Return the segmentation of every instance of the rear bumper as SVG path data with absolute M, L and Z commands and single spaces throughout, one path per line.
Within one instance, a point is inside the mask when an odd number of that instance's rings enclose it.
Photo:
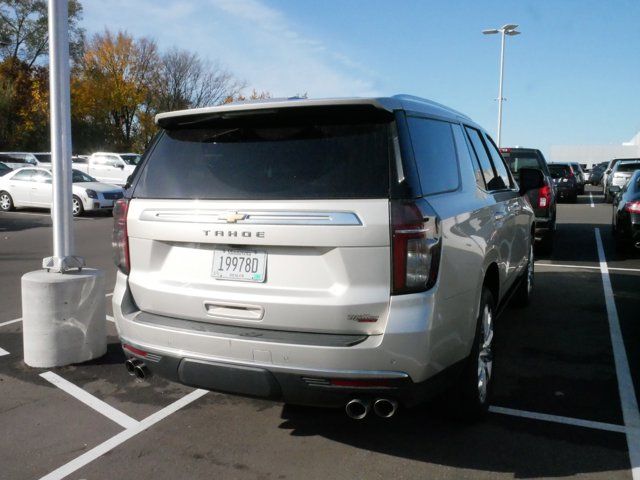
M 323 340 L 294 342 L 289 338 L 269 338 L 257 329 L 240 334 L 220 327 L 208 328 L 209 324 L 198 322 L 202 327 L 180 326 L 181 320 L 158 317 L 158 322 L 149 321 L 149 315 L 137 310 L 127 286 L 127 277 L 119 272 L 113 299 L 113 312 L 121 342 L 135 348 L 125 349 L 126 355 L 142 359 L 151 372 L 177 382 L 218 391 L 283 400 L 288 403 L 309 405 L 342 406 L 350 399 L 359 396 L 394 398 L 406 406 L 418 404 L 440 389 L 439 384 L 449 378 L 449 369 L 445 371 L 438 361 L 430 361 L 430 342 L 433 312 L 433 293 L 406 295 L 392 298 L 386 332 L 381 335 L 364 336 L 353 345 L 339 346 Z M 136 355 L 136 348 L 151 355 Z

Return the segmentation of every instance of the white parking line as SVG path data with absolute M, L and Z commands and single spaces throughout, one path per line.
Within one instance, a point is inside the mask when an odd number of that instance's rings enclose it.
M 10 355 L 9 354 L 9 352 L 5 350 L 0 347 L 0 356 Z
M 626 428 L 621 425 L 612 424 L 581 419 L 547 414 L 513 409 L 495 406 L 489 407 L 489 411 L 493 413 L 530 419 L 582 427 L 600 430 L 610 431 L 620 433 L 626 433 Z
M 47 475 L 39 480 L 59 480 L 74 472 L 98 458 L 129 439 L 147 429 L 168 416 L 198 399 L 207 393 L 207 391 L 198 389 L 190 393 L 173 403 L 139 422 L 136 426 L 127 429 L 102 443 Z
M 568 268 L 583 269 L 596 270 L 600 273 L 600 267 L 593 266 L 575 265 L 557 264 L 547 263 L 535 262 L 535 267 L 551 267 Z M 608 270 L 611 271 L 623 271 L 636 272 L 640 273 L 640 269 L 630 268 L 625 268 L 609 267 Z
M 104 296 L 107 297 L 113 296 L 113 292 L 109 293 L 108 293 Z
M 590 191 L 589 196 L 590 200 L 590 204 L 591 208 L 595 208 L 593 196 L 593 195 Z
M 17 319 L 16 319 L 8 321 L 1 323 L 0 322 L 0 327 L 1 327 L 15 323 L 19 322 L 23 319 L 19 318 Z
M 125 428 L 131 428 L 137 426 L 139 422 L 94 396 L 83 389 L 66 380 L 53 372 L 48 371 L 39 375 L 54 385 L 82 402 L 91 408 L 105 416 Z
M 627 355 L 621 330 L 613 292 L 599 228 L 595 228 L 595 235 L 602 279 L 606 308 L 609 324 L 610 336 L 613 350 L 616 373 L 624 423 L 626 427 L 626 435 L 630 461 L 632 469 L 632 476 L 634 480 L 640 480 L 640 414 L 633 383 L 629 368 Z
M 109 315 L 106 315 L 106 320 L 111 322 L 114 323 L 115 323 L 114 317 Z

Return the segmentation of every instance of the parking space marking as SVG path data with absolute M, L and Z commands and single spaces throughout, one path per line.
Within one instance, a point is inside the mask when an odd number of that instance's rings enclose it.
M 111 322 L 114 323 L 115 323 L 114 317 L 109 315 L 106 315 L 106 320 Z
M 138 425 L 139 422 L 94 396 L 83 389 L 66 380 L 53 372 L 48 371 L 39 375 L 54 385 L 101 414 L 125 428 L 131 428 Z
M 161 420 L 172 414 L 208 393 L 207 390 L 197 389 L 166 407 L 144 419 L 134 426 L 129 428 L 109 439 L 45 476 L 39 480 L 60 480 L 88 464 L 134 436 L 149 428 Z
M 0 347 L 0 356 L 10 355 L 9 354 L 9 352 Z
M 109 297 L 113 296 L 113 292 L 109 293 L 108 292 L 105 296 L 105 297 Z
M 576 265 L 556 264 L 535 262 L 536 267 L 553 267 L 566 268 L 585 269 L 601 271 L 602 268 L 594 266 Z M 635 272 L 640 273 L 640 269 L 632 268 L 608 267 L 608 271 L 622 271 Z
M 626 433 L 626 426 L 593 421 L 554 415 L 513 409 L 495 406 L 490 406 L 489 411 L 493 413 L 523 418 L 536 420 L 582 427 L 619 433 Z
M 19 319 L 16 319 L 8 321 L 1 323 L 0 322 L 0 327 L 1 327 L 15 323 L 22 321 L 22 318 L 17 318 Z
M 640 414 L 633 383 L 629 368 L 627 355 L 621 330 L 617 311 L 601 236 L 599 228 L 595 228 L 595 236 L 599 260 L 610 333 L 619 392 L 622 409 L 624 423 L 626 427 L 626 436 L 632 470 L 632 476 L 634 480 L 640 480 Z
M 590 206 L 591 208 L 595 208 L 593 196 L 593 195 L 590 191 L 589 195 L 590 201 Z

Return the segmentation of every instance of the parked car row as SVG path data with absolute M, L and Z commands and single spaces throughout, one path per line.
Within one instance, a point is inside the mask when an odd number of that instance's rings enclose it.
M 93 177 L 98 181 L 118 185 L 125 185 L 128 179 L 140 161 L 142 155 L 131 153 L 96 152 L 89 156 L 80 155 L 72 157 L 73 167 Z M 14 169 L 31 166 L 35 167 L 39 166 L 46 167 L 51 165 L 51 154 L 46 152 L 31 153 L 27 152 L 2 152 L 0 156 L 0 163 Z
M 640 165 L 636 164 L 636 168 L 621 189 L 614 197 L 613 201 L 612 232 L 618 248 L 624 248 L 632 244 L 636 249 L 640 249 Z
M 4 175 L 0 176 L 0 211 L 8 211 L 23 207 L 51 208 L 52 200 L 52 176 L 50 169 L 41 167 L 26 167 L 10 171 Z M 81 171 L 72 169 L 72 212 L 73 216 L 81 216 L 84 212 L 95 211 L 104 211 L 111 212 L 115 201 L 123 197 L 124 192 L 122 188 L 117 186 L 99 182 L 94 178 Z

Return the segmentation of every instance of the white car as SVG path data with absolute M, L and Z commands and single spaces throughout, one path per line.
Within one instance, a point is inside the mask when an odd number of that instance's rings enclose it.
M 51 208 L 52 198 L 52 176 L 50 170 L 43 168 L 30 168 L 26 167 L 13 171 L 0 178 L 0 211 L 10 211 L 15 208 L 26 207 Z M 79 216 L 88 211 L 111 211 L 116 200 L 123 197 L 124 192 L 122 188 L 117 186 L 98 182 L 93 178 L 83 172 L 73 169 L 73 216 Z
M 125 185 L 130 175 L 132 175 L 141 158 L 141 155 L 130 153 L 122 153 L 96 152 L 91 155 L 85 164 L 75 164 L 76 168 L 94 177 L 99 181 L 120 185 Z
M 31 166 L 38 166 L 39 162 L 35 155 L 31 153 L 25 152 L 0 152 L 0 162 L 3 163 L 13 169 Z

